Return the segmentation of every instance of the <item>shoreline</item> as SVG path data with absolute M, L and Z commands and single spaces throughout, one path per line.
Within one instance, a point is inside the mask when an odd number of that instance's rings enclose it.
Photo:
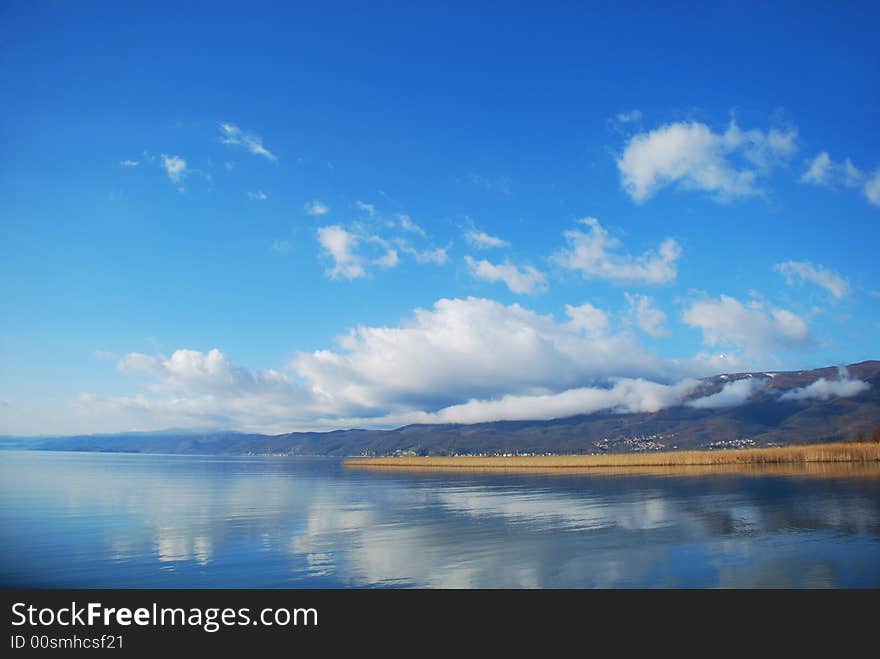
M 587 473 L 624 473 L 636 470 L 648 472 L 675 469 L 695 469 L 701 473 L 716 471 L 730 471 L 730 468 L 793 468 L 824 465 L 847 465 L 880 466 L 880 444 L 847 442 L 746 449 L 688 451 L 662 451 L 650 453 L 558 455 L 548 456 L 422 456 L 348 458 L 342 463 L 347 467 L 393 470 L 403 469 L 423 471 L 509 471 Z

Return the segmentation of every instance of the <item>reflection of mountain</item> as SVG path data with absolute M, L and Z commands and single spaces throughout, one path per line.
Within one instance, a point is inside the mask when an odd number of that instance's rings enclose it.
M 814 383 L 829 385 L 840 378 L 837 368 L 790 372 L 729 374 L 706 378 L 691 398 L 704 398 L 720 392 L 729 383 L 750 378 L 761 383 L 746 403 L 729 407 L 694 407 L 686 404 L 651 413 L 631 414 L 599 413 L 552 420 L 436 425 L 413 425 L 393 430 L 343 430 L 321 433 L 296 432 L 274 436 L 225 432 L 199 433 L 133 433 L 112 435 L 47 438 L 28 442 L 28 447 L 50 450 L 147 452 L 211 454 L 247 454 L 358 455 L 364 453 L 387 454 L 412 451 L 421 454 L 532 452 L 577 453 L 601 450 L 624 451 L 659 445 L 669 448 L 702 448 L 711 443 L 734 444 L 743 439 L 758 445 L 850 440 L 880 425 L 880 360 L 848 366 L 849 378 L 867 383 L 870 388 L 847 397 L 835 396 L 833 386 L 805 394 L 803 389 Z M 0 446 L 23 446 L 21 441 L 5 440 Z

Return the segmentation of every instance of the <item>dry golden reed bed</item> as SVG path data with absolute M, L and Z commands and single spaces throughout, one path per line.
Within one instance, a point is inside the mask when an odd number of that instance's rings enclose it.
M 358 458 L 346 460 L 345 466 L 439 470 L 461 469 L 480 470 L 492 469 L 537 471 L 562 470 L 576 472 L 588 469 L 609 473 L 622 469 L 643 468 L 749 466 L 802 466 L 835 463 L 861 464 L 872 467 L 880 462 L 880 443 L 826 443 L 820 444 L 748 449 L 701 451 L 667 451 L 650 453 L 582 455 L 533 456 L 458 456 Z M 699 469 L 701 473 L 712 470 Z
M 700 477 L 725 475 L 748 476 L 772 476 L 826 478 L 854 478 L 880 480 L 880 462 L 813 462 L 791 463 L 755 463 L 700 465 L 561 467 L 480 467 L 381 466 L 364 465 L 354 461 L 347 466 L 356 469 L 394 473 L 510 473 L 553 476 L 622 476 L 649 475 L 653 477 L 676 477 L 689 476 Z

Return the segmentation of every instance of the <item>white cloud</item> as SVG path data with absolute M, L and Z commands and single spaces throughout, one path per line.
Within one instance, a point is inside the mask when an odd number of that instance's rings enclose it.
M 347 427 L 387 427 L 410 423 L 490 421 L 504 419 L 545 419 L 607 410 L 614 413 L 654 411 L 684 402 L 700 384 L 686 376 L 705 364 L 663 361 L 639 345 L 629 331 L 617 335 L 607 332 L 607 314 L 589 304 L 566 307 L 567 317 L 562 322 L 514 304 L 506 306 L 489 299 L 439 299 L 431 309 L 417 309 L 411 317 L 395 327 L 357 327 L 339 339 L 338 349 L 299 353 L 282 369 L 254 371 L 235 365 L 220 351 L 177 350 L 169 357 L 130 353 L 118 360 L 121 371 L 148 377 L 145 391 L 133 396 L 104 397 L 86 393 L 79 398 L 79 410 L 104 424 L 114 420 L 125 428 L 218 427 L 270 432 Z
M 389 248 L 384 255 L 374 260 L 374 263 L 379 266 L 385 268 L 390 268 L 396 266 L 399 262 L 399 257 L 397 251 Z
M 628 315 L 643 332 L 655 337 L 666 335 L 667 331 L 665 325 L 667 318 L 666 314 L 661 310 L 654 307 L 654 299 L 648 296 L 644 295 L 624 293 L 628 304 Z
M 865 181 L 864 192 L 870 203 L 874 205 L 880 206 L 880 167 Z
M 268 197 L 261 189 L 256 192 L 248 192 L 247 194 L 250 199 L 260 201 L 264 201 L 268 199 Z
M 367 215 L 371 217 L 375 216 L 376 212 L 376 208 L 373 204 L 367 203 L 359 200 L 355 202 L 355 206 L 360 210 L 367 213 Z
M 699 351 L 692 361 L 696 371 L 703 375 L 712 374 L 738 372 L 743 372 L 748 370 L 752 367 L 757 368 L 757 366 L 745 360 L 741 355 L 727 352 L 721 352 L 715 353 L 704 351 Z
M 192 174 L 200 176 L 210 182 L 212 179 L 209 173 L 202 170 L 189 167 L 186 161 L 183 157 L 175 155 L 169 156 L 166 154 L 161 154 L 160 159 L 162 167 L 173 184 L 177 185 L 178 191 L 183 192 L 185 188 L 180 184 Z M 150 163 L 155 160 L 150 156 Z
M 422 237 L 426 237 L 426 232 L 417 224 L 413 221 L 409 215 L 405 214 L 399 214 L 398 217 L 401 227 L 406 231 L 417 234 Z
M 329 212 L 329 207 L 323 203 L 317 200 L 313 200 L 305 204 L 304 209 L 307 214 L 314 216 L 323 216 Z
M 402 256 L 412 257 L 418 264 L 445 264 L 448 260 L 448 247 L 439 247 L 427 244 L 427 232 L 406 213 L 398 213 L 393 220 L 382 216 L 374 205 L 359 200 L 355 202 L 356 208 L 368 216 L 353 222 L 346 228 L 337 225 L 328 233 L 322 229 L 325 234 L 324 239 L 319 238 L 327 253 L 331 256 L 335 253 L 344 258 L 342 262 L 334 258 L 337 265 L 342 264 L 341 268 L 334 267 L 327 273 L 334 279 L 352 279 L 364 276 L 368 273 L 368 266 L 393 267 L 400 263 Z M 318 200 L 306 204 L 306 212 L 318 216 L 326 214 L 329 209 Z M 328 241 L 333 242 L 335 246 L 331 251 Z M 375 253 L 378 248 L 382 254 Z
M 127 159 L 123 160 L 121 160 L 119 164 L 123 167 L 136 167 L 140 164 L 139 161 L 138 161 Z
M 122 372 L 148 375 L 151 379 L 146 395 L 105 397 L 92 394 L 81 394 L 76 401 L 80 413 L 104 420 L 115 419 L 129 427 L 152 429 L 167 427 L 239 427 L 264 428 L 291 418 L 292 411 L 301 416 L 318 414 L 321 410 L 310 391 L 276 370 L 252 371 L 236 366 L 219 350 L 213 349 L 206 353 L 194 350 L 177 350 L 169 357 L 130 353 L 119 359 L 118 366 Z
M 565 310 L 570 319 L 568 325 L 573 329 L 585 331 L 588 335 L 595 336 L 599 336 L 603 335 L 607 332 L 609 324 L 608 315 L 602 310 L 589 303 L 584 303 L 578 306 L 566 305 Z
M 726 383 L 719 392 L 686 402 L 688 406 L 700 409 L 711 409 L 736 406 L 740 405 L 750 398 L 757 390 L 763 387 L 764 383 L 763 378 L 745 378 Z
M 643 202 L 665 187 L 675 184 L 682 188 L 710 192 L 718 202 L 760 193 L 758 178 L 796 152 L 796 130 L 783 131 L 773 128 L 766 132 L 756 129 L 744 131 L 732 120 L 723 134 L 714 132 L 707 125 L 698 122 L 666 124 L 651 131 L 637 134 L 629 140 L 617 162 L 624 189 L 637 202 Z
M 523 294 L 535 293 L 544 291 L 547 287 L 545 275 L 530 265 L 519 267 L 507 261 L 501 264 L 494 264 L 486 260 L 476 260 L 467 255 L 465 259 L 474 277 L 491 282 L 502 282 L 513 292 Z
M 471 400 L 466 403 L 443 408 L 434 413 L 414 416 L 421 423 L 476 423 L 503 420 L 520 420 L 561 418 L 601 411 L 610 411 L 616 413 L 651 413 L 678 404 L 700 384 L 695 380 L 687 380 L 671 385 L 661 384 L 641 379 L 619 379 L 610 387 L 581 387 L 553 394 L 523 395 L 505 395 L 498 399 L 482 400 Z
M 554 322 L 553 316 L 543 316 L 517 305 L 505 306 L 491 300 L 469 298 L 465 299 L 440 299 L 432 309 L 416 309 L 413 319 L 398 327 L 358 327 L 339 341 L 344 353 L 325 350 L 297 356 L 290 366 L 319 392 L 372 409 L 405 402 L 444 406 L 476 398 L 485 398 L 508 394 L 546 393 L 581 386 L 612 377 L 665 377 L 674 370 L 626 336 L 589 336 L 576 324 Z
M 195 385 L 212 388 L 224 388 L 249 379 L 247 372 L 235 368 L 219 349 L 212 349 L 207 353 L 191 350 L 177 350 L 169 359 L 138 353 L 128 353 L 121 358 L 118 364 L 119 369 L 124 372 L 143 372 L 156 376 L 161 382 L 161 389 L 176 390 Z
M 578 221 L 589 228 L 588 234 L 576 228 L 563 233 L 569 247 L 558 252 L 553 257 L 554 261 L 565 268 L 579 271 L 585 279 L 596 278 L 605 279 L 616 282 L 638 282 L 648 284 L 660 284 L 674 280 L 677 275 L 676 262 L 681 255 L 681 248 L 675 240 L 668 238 L 663 241 L 656 252 L 650 251 L 636 257 L 615 251 L 621 246 L 620 241 L 610 235 L 595 218 L 588 217 Z
M 791 284 L 798 280 L 812 283 L 823 288 L 836 298 L 841 299 L 847 296 L 850 290 L 847 280 L 838 273 L 818 265 L 802 261 L 787 261 L 776 265 L 775 268 L 786 277 L 787 282 Z
M 474 230 L 470 230 L 465 233 L 465 238 L 469 244 L 479 249 L 500 248 L 509 246 L 508 242 L 500 238 L 481 231 Z
M 830 180 L 833 164 L 827 152 L 820 152 L 811 163 L 809 168 L 800 179 L 802 183 L 825 184 Z
M 841 366 L 837 380 L 829 380 L 822 378 L 804 387 L 785 392 L 779 400 L 804 400 L 808 399 L 827 400 L 833 397 L 851 397 L 869 389 L 869 383 L 859 380 L 851 379 L 847 370 Z
M 279 253 L 287 253 L 292 250 L 293 246 L 288 240 L 274 240 L 271 247 L 272 251 Z
M 171 181 L 176 184 L 180 183 L 189 173 L 187 167 L 186 161 L 181 156 L 169 156 L 163 153 L 161 156 L 162 165 Z
M 865 173 L 858 168 L 847 158 L 843 165 L 843 180 L 845 185 L 849 187 L 858 187 L 865 181 Z
M 421 250 L 414 248 L 404 241 L 399 241 L 399 245 L 402 252 L 413 257 L 419 263 L 431 263 L 441 265 L 448 261 L 448 252 L 447 248 L 440 247 Z
M 403 236 L 391 236 L 387 238 L 372 232 L 375 228 L 360 222 L 354 222 L 347 228 L 337 225 L 328 226 L 318 229 L 318 239 L 326 255 L 332 259 L 333 265 L 326 272 L 333 279 L 356 279 L 367 275 L 370 267 L 391 268 L 400 264 L 402 254 L 411 257 L 418 263 L 444 264 L 448 259 L 447 248 L 430 246 L 422 248 L 416 248 Z M 392 228 L 402 227 L 400 223 L 391 223 Z M 422 234 L 410 227 L 408 233 Z
M 808 169 L 801 177 L 800 182 L 831 187 L 843 186 L 854 188 L 863 185 L 865 178 L 864 173 L 852 163 L 848 157 L 843 163 L 837 163 L 833 161 L 828 153 L 823 151 L 814 158 Z
M 388 240 L 398 248 L 402 254 L 412 257 L 417 263 L 442 265 L 448 261 L 448 247 L 440 247 L 430 244 L 427 232 L 406 213 L 397 213 L 394 219 L 383 219 L 379 222 L 384 232 L 394 232 L 398 235 L 391 235 Z M 372 219 L 378 214 L 372 205 L 359 203 Z M 397 233 L 398 229 L 403 231 L 403 234 Z M 388 196 L 380 191 L 383 196 Z
M 398 251 L 391 246 L 386 240 L 377 235 L 372 235 L 366 234 L 361 236 L 361 242 L 365 247 L 369 245 L 373 246 L 373 256 L 369 257 L 366 253 L 360 256 L 366 263 L 387 269 L 394 267 L 399 264 L 400 260 Z M 374 250 L 380 250 L 377 255 Z
M 644 381 L 641 376 L 669 374 L 669 367 L 624 336 L 589 336 L 577 326 L 578 312 L 570 312 L 572 322 L 560 323 L 516 305 L 505 306 L 493 301 L 470 298 L 465 300 L 439 300 L 431 310 L 418 309 L 412 319 L 397 327 L 359 327 L 340 339 L 340 351 L 321 350 L 297 355 L 287 366 L 290 375 L 275 370 L 253 371 L 236 366 L 220 351 L 177 350 L 169 358 L 130 352 L 118 361 L 121 371 L 149 376 L 147 393 L 126 397 L 81 396 L 78 404 L 83 412 L 105 418 L 125 418 L 130 427 L 227 427 L 278 431 L 355 425 L 382 426 L 431 421 L 494 420 L 498 418 L 549 418 L 606 409 L 617 412 L 655 410 L 679 400 L 691 389 L 691 383 L 673 385 Z
M 765 355 L 774 348 L 790 349 L 805 345 L 811 339 L 806 322 L 799 316 L 788 310 L 768 306 L 758 300 L 746 305 L 735 298 L 722 294 L 717 300 L 711 299 L 693 302 L 681 317 L 684 323 L 702 330 L 704 343 L 712 346 L 732 345 L 743 349 L 748 354 L 754 356 Z
M 195 350 L 177 350 L 169 357 L 130 353 L 119 359 L 118 368 L 123 372 L 148 374 L 155 379 L 148 389 L 155 394 L 165 394 L 169 396 L 168 404 L 185 407 L 187 395 L 208 396 L 212 398 L 211 402 L 219 404 L 221 399 L 226 399 L 238 407 L 246 402 L 257 406 L 257 411 L 261 402 L 267 406 L 263 411 L 268 412 L 272 404 L 283 406 L 297 399 L 302 402 L 306 400 L 306 391 L 286 375 L 275 370 L 252 371 L 235 365 L 218 349 L 212 349 L 206 353 Z
M 641 121 L 642 117 L 641 111 L 637 110 L 633 110 L 629 112 L 618 113 L 615 118 L 618 123 L 623 124 Z
M 244 131 L 234 124 L 222 122 L 218 124 L 221 135 L 221 142 L 228 145 L 240 146 L 244 148 L 252 154 L 261 156 L 273 161 L 277 161 L 277 157 L 266 148 L 264 146 L 261 139 L 258 135 Z
M 871 204 L 880 206 L 880 169 L 869 175 L 860 169 L 848 158 L 841 162 L 834 162 L 828 153 L 823 150 L 812 160 L 808 169 L 801 177 L 800 182 L 833 188 L 842 187 L 860 189 Z
M 355 279 L 365 276 L 366 272 L 364 268 L 363 259 L 354 251 L 359 241 L 358 237 L 338 225 L 333 225 L 319 228 L 317 232 L 318 239 L 325 252 L 333 261 L 333 265 L 327 274 L 334 279 Z

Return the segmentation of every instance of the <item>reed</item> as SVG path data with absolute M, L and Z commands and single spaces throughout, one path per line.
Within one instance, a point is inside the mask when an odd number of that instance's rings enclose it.
M 346 460 L 344 465 L 359 467 L 453 469 L 568 469 L 584 469 L 618 467 L 658 467 L 744 465 L 791 465 L 821 463 L 880 463 L 880 443 L 854 443 L 830 443 L 763 448 L 726 450 L 672 451 L 645 453 L 582 455 L 527 456 L 444 456 L 355 458 Z

